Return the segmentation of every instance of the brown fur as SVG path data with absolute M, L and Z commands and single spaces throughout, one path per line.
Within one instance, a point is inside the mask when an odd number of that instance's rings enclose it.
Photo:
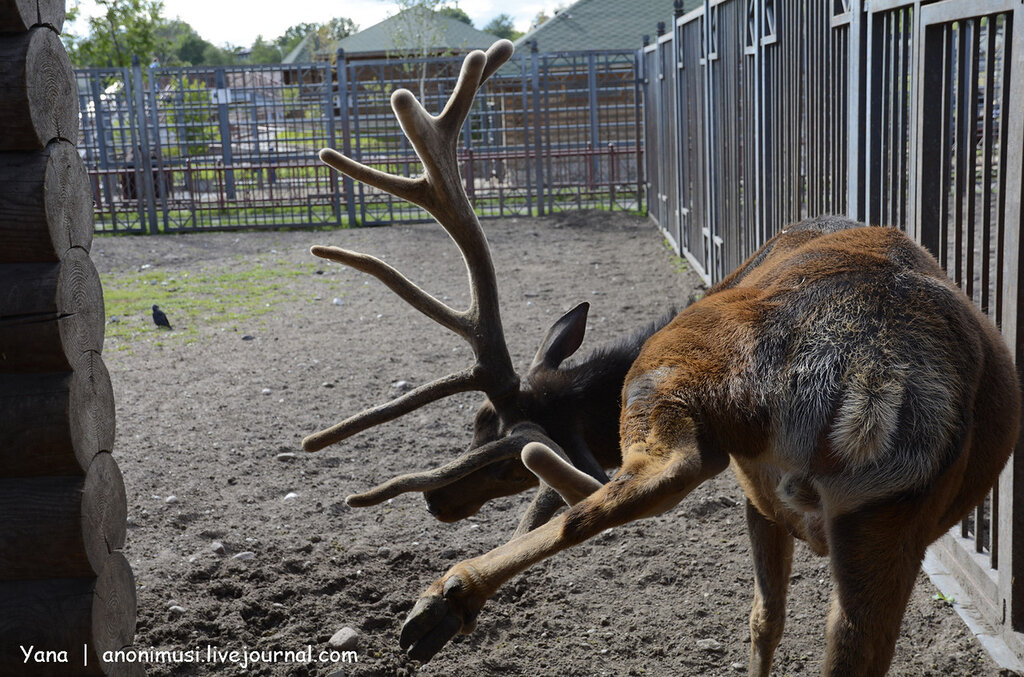
M 622 468 L 614 479 L 552 521 L 483 556 L 456 565 L 425 592 L 403 628 L 402 643 L 414 657 L 429 658 L 458 630 L 469 631 L 484 603 L 505 580 L 538 561 L 613 526 L 670 509 L 700 483 L 731 465 L 749 499 L 748 518 L 755 569 L 755 598 L 751 616 L 750 675 L 767 675 L 781 633 L 794 535 L 830 558 L 835 582 L 823 667 L 824 675 L 883 675 L 891 660 L 903 611 L 926 548 L 985 496 L 1017 441 L 1021 396 L 1012 359 L 995 328 L 946 277 L 932 257 L 897 230 L 864 227 L 836 216 L 798 223 L 774 237 L 736 271 L 647 341 L 625 380 L 620 428 Z
M 470 449 L 476 449 L 504 437 L 518 424 L 527 421 L 539 426 L 549 438 L 563 449 L 575 466 L 605 482 L 604 470 L 617 467 L 621 460 L 617 432 L 622 384 L 643 343 L 657 330 L 665 326 L 673 315 L 668 315 L 600 348 L 583 358 L 563 363 L 557 358 L 534 364 L 520 384 L 519 392 L 496 407 L 489 399 L 478 409 L 474 422 L 474 436 Z M 517 494 L 538 484 L 537 476 L 526 469 L 518 456 L 489 464 L 443 487 L 425 492 L 427 507 L 434 516 L 443 521 L 456 521 L 470 516 L 492 498 Z M 538 350 L 538 357 L 549 355 L 560 337 L 558 320 Z M 574 320 L 581 339 L 587 315 L 584 311 Z

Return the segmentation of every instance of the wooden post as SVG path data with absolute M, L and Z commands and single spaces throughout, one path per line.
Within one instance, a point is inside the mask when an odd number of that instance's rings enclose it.
M 0 150 L 38 150 L 57 138 L 77 143 L 79 109 L 73 70 L 70 60 L 57 35 L 49 27 L 41 26 L 22 34 L 4 35 L 0 42 L 0 114 L 0 128 L 5 132 L 0 137 Z
M 104 307 L 100 279 L 89 257 L 93 231 L 92 195 L 87 172 L 74 146 L 78 133 L 78 98 L 71 63 L 57 36 L 64 22 L 64 0 L 5 0 L 0 3 L 0 197 L 0 393 L 0 674 L 35 675 L 144 675 L 143 666 L 104 661 L 106 652 L 132 646 L 136 619 L 136 590 L 130 566 L 121 553 L 126 533 L 126 499 L 123 478 L 111 453 L 114 440 L 114 396 L 103 360 Z M 38 650 L 60 662 L 26 661 L 24 650 Z
M 92 242 L 94 222 L 91 187 L 85 165 L 72 144 L 66 141 L 54 141 L 41 152 L 0 153 L 0 186 L 7 187 L 0 195 L 0 211 L 4 216 L 0 223 L 0 240 L 4 245 L 0 252 L 0 263 L 17 262 L 58 262 L 72 246 L 89 251 Z

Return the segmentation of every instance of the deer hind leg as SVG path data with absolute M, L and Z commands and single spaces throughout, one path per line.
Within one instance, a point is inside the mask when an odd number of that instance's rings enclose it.
M 786 599 L 793 557 L 793 537 L 785 528 L 763 516 L 748 499 L 746 506 L 748 532 L 751 544 L 754 569 L 755 594 L 750 619 L 751 647 L 748 677 L 768 677 L 775 650 L 783 632 L 786 610 Z
M 834 588 L 827 630 L 826 653 L 822 673 L 825 677 L 846 676 L 868 677 L 885 675 L 891 662 L 907 602 L 914 585 L 927 544 L 928 529 L 915 506 L 897 502 L 890 505 L 865 509 L 830 519 L 827 524 Z
M 663 512 L 674 506 L 700 483 L 724 470 L 728 465 L 727 454 L 697 449 L 693 444 L 667 450 L 661 444 L 633 444 L 625 455 L 623 465 L 617 476 L 553 520 L 483 555 L 457 564 L 428 588 L 410 613 L 402 629 L 400 643 L 414 659 L 427 660 L 458 632 L 468 633 L 473 629 L 477 615 L 485 603 L 503 583 L 535 563 L 598 534 L 608 528 Z

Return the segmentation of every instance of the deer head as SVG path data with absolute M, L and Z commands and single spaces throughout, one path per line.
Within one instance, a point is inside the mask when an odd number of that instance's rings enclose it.
M 529 442 L 542 443 L 597 482 L 607 482 L 603 468 L 618 465 L 617 425 L 621 384 L 640 343 L 658 327 L 648 328 L 611 358 L 601 357 L 601 368 L 581 374 L 563 369 L 563 361 L 578 349 L 584 338 L 588 306 L 585 302 L 566 313 L 549 329 L 523 378 L 513 368 L 502 327 L 494 267 L 483 230 L 463 186 L 457 159 L 457 139 L 479 88 L 513 53 L 512 43 L 502 39 L 485 52 L 475 51 L 467 55 L 452 95 L 439 116 L 428 114 L 410 92 L 399 88 L 390 98 L 396 117 L 423 164 L 424 174 L 413 179 L 377 171 L 328 148 L 320 151 L 320 159 L 338 171 L 424 208 L 448 233 L 462 253 L 467 268 L 471 293 L 469 308 L 459 311 L 432 297 L 392 267 L 375 257 L 334 247 L 314 246 L 311 253 L 372 275 L 424 315 L 462 337 L 472 349 L 476 361 L 466 369 L 418 387 L 392 401 L 364 411 L 303 440 L 306 451 L 316 451 L 376 425 L 399 417 L 429 403 L 460 392 L 482 391 L 487 398 L 476 413 L 472 446 L 465 454 L 437 469 L 399 476 L 346 500 L 353 507 L 374 505 L 404 492 L 423 491 L 430 511 L 441 520 L 452 521 L 472 515 L 488 499 L 517 493 L 538 484 L 537 476 L 525 467 L 519 455 Z M 563 504 L 558 492 L 544 483 L 520 525 L 520 531 L 528 530 L 547 520 Z M 585 406 L 572 401 L 571 390 L 580 390 L 580 378 L 587 380 L 589 391 Z M 592 425 L 579 425 L 580 417 L 601 422 L 597 431 Z

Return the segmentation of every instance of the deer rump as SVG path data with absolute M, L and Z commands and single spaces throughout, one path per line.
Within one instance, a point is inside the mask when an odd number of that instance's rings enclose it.
M 991 461 L 972 459 L 984 469 L 981 479 L 962 469 L 969 496 L 955 504 L 942 523 L 958 520 L 987 491 L 1016 441 L 1018 386 L 1013 363 L 996 329 L 946 276 L 933 257 L 897 229 L 866 226 L 841 217 L 824 216 L 790 225 L 649 341 L 628 374 L 624 390 L 623 437 L 629 437 L 631 427 L 650 427 L 655 408 L 683 410 L 695 420 L 697 443 L 726 450 L 746 494 L 762 514 L 785 525 L 821 555 L 829 551 L 821 513 L 847 514 L 865 505 L 928 493 L 952 466 L 964 466 L 979 437 L 992 440 Z M 979 423 L 996 424 L 991 431 L 977 429 Z M 995 393 L 1006 398 L 1003 403 L 992 401 Z

